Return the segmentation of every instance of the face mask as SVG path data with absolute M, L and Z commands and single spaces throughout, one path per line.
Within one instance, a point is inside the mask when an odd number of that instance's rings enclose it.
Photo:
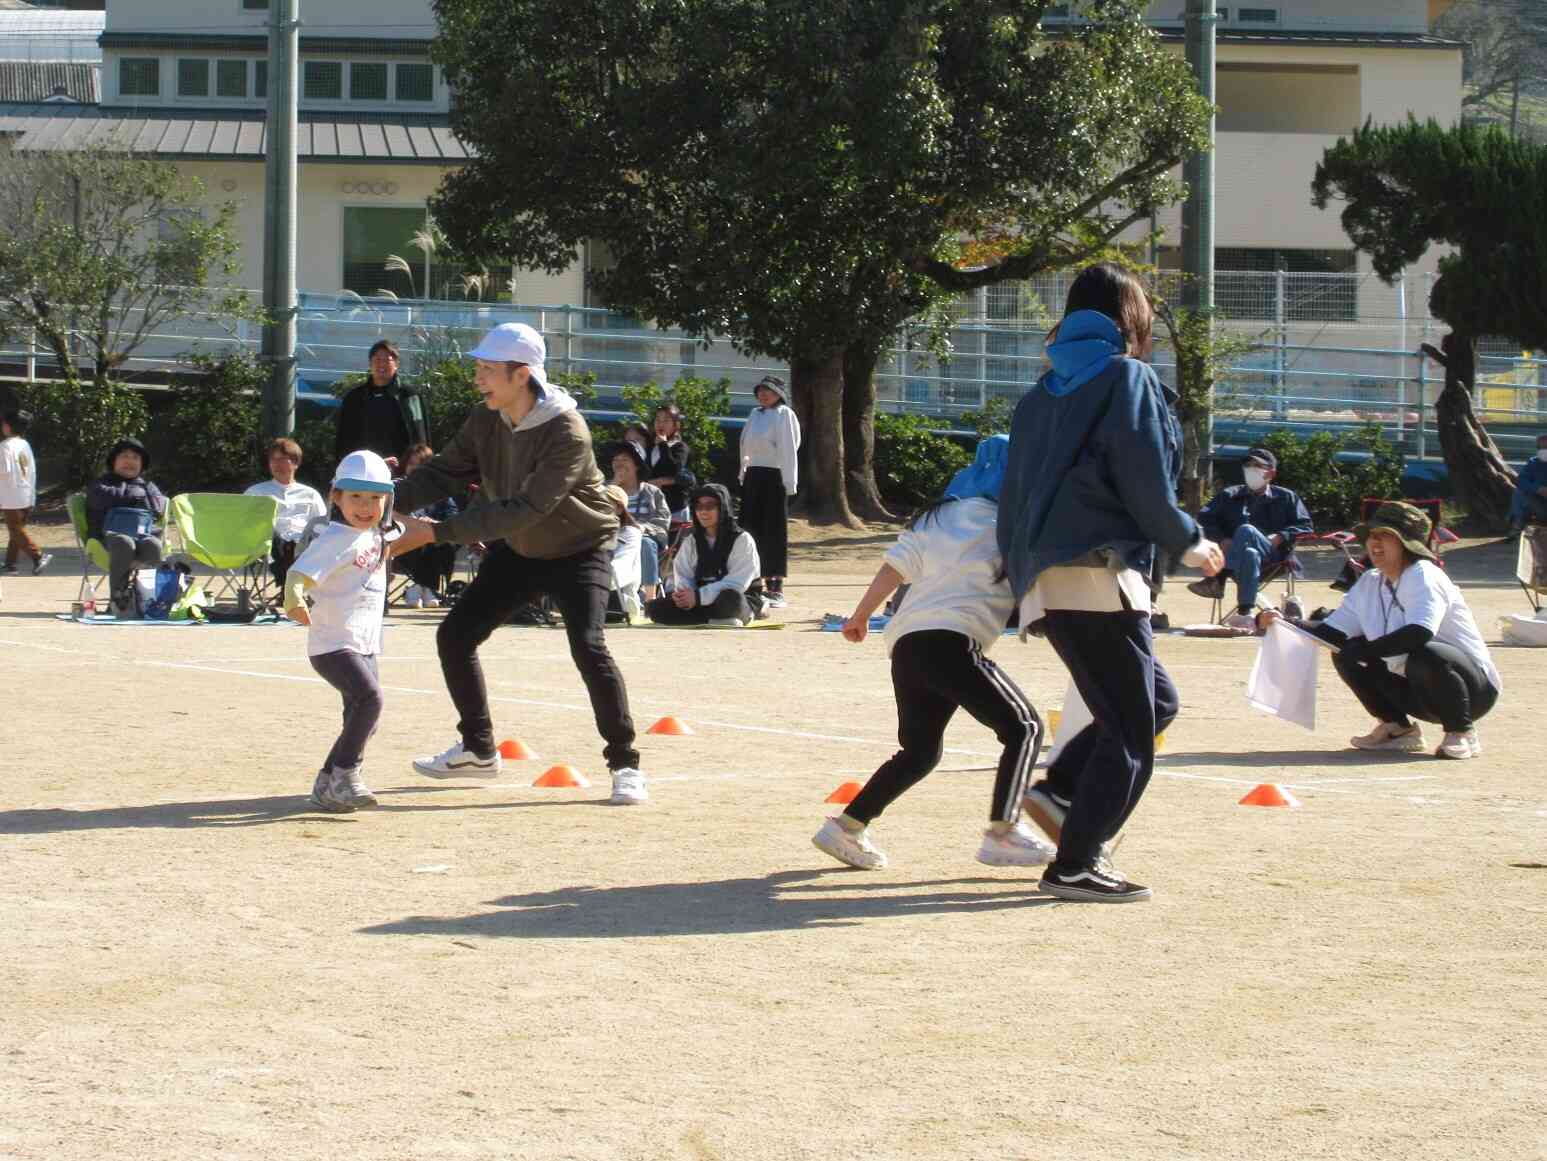
M 1243 473 L 1246 484 L 1251 491 L 1261 491 L 1267 485 L 1267 474 L 1265 470 L 1254 468 L 1246 468 Z

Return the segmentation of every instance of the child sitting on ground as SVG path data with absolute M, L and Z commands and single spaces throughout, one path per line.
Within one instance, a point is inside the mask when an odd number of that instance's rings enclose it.
M 378 673 L 389 547 L 397 532 L 390 515 L 394 486 L 386 461 L 372 451 L 356 451 L 339 463 L 330 492 L 331 520 L 289 568 L 283 601 L 286 615 L 309 628 L 307 650 L 313 669 L 342 695 L 344 708 L 343 728 L 316 777 L 310 801 L 320 809 L 341 814 L 378 802 L 363 780 L 364 747 L 377 726 L 384 705 Z
M 46 567 L 53 556 L 42 551 L 26 530 L 27 517 L 36 503 L 36 460 L 26 436 L 32 419 L 31 412 L 14 410 L 0 418 L 0 509 L 9 535 L 3 572 L 16 573 L 20 555 L 24 552 L 33 560 L 32 572 L 35 576 Z
M 166 498 L 156 485 L 144 477 L 151 463 L 144 445 L 137 439 L 125 438 L 114 443 L 106 458 L 107 471 L 89 486 L 86 498 L 88 538 L 100 540 L 110 556 L 109 575 L 110 591 L 115 613 L 121 620 L 140 616 L 139 600 L 135 577 L 136 566 L 156 566 L 162 559 L 162 544 L 157 525 L 166 508 Z
M 630 624 L 638 624 L 645 620 L 640 599 L 642 527 L 630 512 L 628 494 L 618 484 L 609 484 L 603 489 L 618 515 L 620 526 L 611 562 L 613 584 L 622 612 Z
M 328 516 L 328 509 L 320 494 L 314 489 L 296 479 L 296 472 L 302 461 L 302 448 L 290 438 L 276 438 L 269 444 L 266 459 L 272 478 L 249 486 L 243 494 L 271 497 L 277 504 L 271 548 L 271 571 L 276 584 L 283 587 L 289 567 L 295 559 L 308 526 L 315 519 Z

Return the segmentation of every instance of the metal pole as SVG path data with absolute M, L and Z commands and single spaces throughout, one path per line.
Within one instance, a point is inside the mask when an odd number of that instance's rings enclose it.
M 1421 461 L 1426 458 L 1425 412 L 1426 408 L 1426 370 L 1427 356 L 1420 350 L 1418 354 L 1417 397 L 1417 410 L 1418 416 L 1416 450 L 1417 458 Z
M 1282 421 L 1286 418 L 1287 408 L 1284 397 L 1286 393 L 1285 374 L 1287 363 L 1286 348 L 1287 344 L 1286 275 L 1285 269 L 1281 265 L 1275 272 L 1275 316 L 1276 332 L 1275 355 L 1275 418 Z
M 1200 93 L 1211 107 L 1207 148 L 1184 159 L 1183 176 L 1189 192 L 1182 211 L 1183 306 L 1210 315 L 1214 307 L 1215 193 L 1214 147 L 1216 139 L 1216 119 L 1212 110 L 1215 100 L 1215 27 L 1218 17 L 1215 0 L 1187 0 L 1185 15 L 1186 59 L 1194 74 Z M 1213 389 L 1211 385 L 1206 454 L 1209 467 L 1202 475 L 1207 481 L 1214 454 L 1214 426 Z M 1212 342 L 1212 322 L 1210 318 L 1207 341 Z
M 264 304 L 267 321 L 264 328 L 263 357 L 269 362 L 269 377 L 263 400 L 264 434 L 270 437 L 291 435 L 295 425 L 296 389 L 296 224 L 299 0 L 273 0 L 269 33 L 269 98 L 266 134 Z

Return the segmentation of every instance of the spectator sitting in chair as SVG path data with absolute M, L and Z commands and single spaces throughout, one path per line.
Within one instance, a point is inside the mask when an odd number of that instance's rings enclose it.
M 1547 432 L 1537 435 L 1535 456 L 1526 463 L 1518 473 L 1516 488 L 1511 504 L 1509 516 L 1512 526 L 1520 530 L 1527 524 L 1547 524 Z
M 1237 586 L 1236 611 L 1225 618 L 1226 626 L 1253 628 L 1260 578 L 1267 569 L 1288 559 L 1297 536 L 1312 532 L 1312 521 L 1306 508 L 1294 491 L 1273 485 L 1277 467 L 1276 455 L 1264 447 L 1251 448 L 1244 462 L 1244 484 L 1226 488 L 1214 497 L 1198 516 L 1205 537 L 1217 542 L 1224 554 L 1225 568 L 1219 575 L 1189 584 L 1189 591 L 1212 600 L 1224 596 L 1226 576 L 1233 576 Z
M 673 564 L 674 587 L 671 593 L 648 603 L 645 614 L 657 624 L 741 627 L 762 613 L 763 605 L 760 564 L 754 539 L 736 523 L 727 487 L 712 483 L 694 488 L 689 499 L 693 522 L 691 533 L 683 535 Z
M 115 613 L 122 620 L 141 615 L 135 580 L 136 566 L 155 566 L 162 560 L 162 542 L 156 524 L 166 509 L 167 500 L 159 488 L 145 477 L 151 458 L 139 439 L 122 438 L 113 445 L 106 458 L 107 471 L 90 485 L 86 497 L 88 537 L 102 541 L 110 556 L 110 591 Z
M 404 592 L 403 600 L 407 608 L 435 608 L 441 604 L 444 589 L 455 570 L 458 546 L 452 543 L 432 543 L 395 557 L 392 563 L 393 571 L 407 574 L 414 581 Z M 462 509 L 455 498 L 447 497 L 433 504 L 409 513 L 416 518 L 441 522 L 457 516 Z M 431 444 L 421 442 L 411 446 L 404 452 L 403 473 L 405 477 L 422 464 L 433 458 L 434 453 Z
M 249 486 L 243 494 L 271 497 L 277 502 L 271 549 L 271 571 L 275 584 L 283 588 L 289 568 L 297 556 L 299 546 L 312 520 L 328 518 L 327 504 L 316 490 L 296 480 L 296 472 L 303 459 L 302 447 L 290 438 L 276 438 L 267 447 L 267 462 L 272 478 Z

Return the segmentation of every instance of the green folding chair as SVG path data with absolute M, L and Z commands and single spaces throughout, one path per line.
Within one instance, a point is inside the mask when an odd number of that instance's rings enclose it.
M 234 596 L 240 608 L 251 603 L 253 595 L 264 588 L 278 502 L 273 497 L 220 493 L 185 493 L 172 497 L 168 507 L 168 519 L 177 536 L 178 553 L 208 573 L 200 579 L 212 601 Z
M 81 559 L 82 575 L 76 600 L 83 603 L 89 598 L 95 600 L 108 579 L 110 560 L 106 547 L 100 540 L 89 537 L 86 500 L 85 493 L 76 492 L 67 497 L 67 509 Z M 93 576 L 90 571 L 93 565 L 99 570 L 100 575 Z

